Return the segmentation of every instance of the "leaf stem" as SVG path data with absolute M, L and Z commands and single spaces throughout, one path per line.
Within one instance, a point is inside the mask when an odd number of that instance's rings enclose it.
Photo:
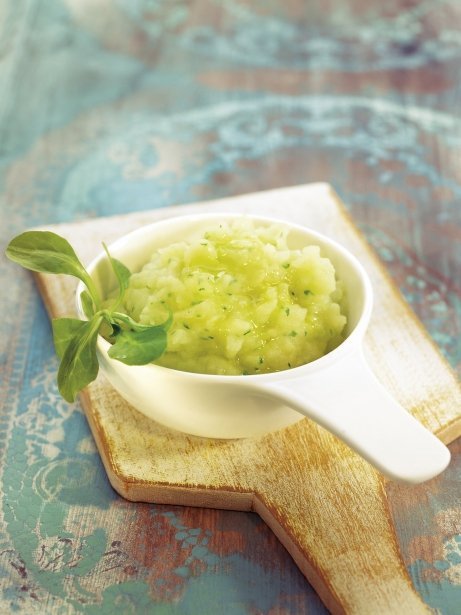
M 101 306 L 101 298 L 99 293 L 93 280 L 89 274 L 85 270 L 85 276 L 82 275 L 82 280 L 84 283 L 94 302 L 96 311 L 98 311 Z

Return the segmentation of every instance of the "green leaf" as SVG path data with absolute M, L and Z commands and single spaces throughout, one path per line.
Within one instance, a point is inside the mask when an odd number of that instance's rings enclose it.
M 109 315 L 112 321 L 125 325 L 125 328 L 129 328 L 130 330 L 137 331 L 141 331 L 145 329 L 150 327 L 150 325 L 145 325 L 135 321 L 132 317 L 122 312 L 113 312 Z
M 121 291 L 124 292 L 128 288 L 131 275 L 131 271 L 120 261 L 110 256 L 112 266 L 116 275 L 118 281 L 120 285 Z
M 84 322 L 67 345 L 66 349 L 62 358 L 58 373 L 58 386 L 61 394 L 68 402 L 73 402 L 78 392 L 84 388 L 97 377 L 99 366 L 96 351 L 96 347 L 98 331 L 103 319 L 102 316 L 97 315 L 92 320 Z
M 162 355 L 166 348 L 167 340 L 167 334 L 165 328 L 161 325 L 157 326 L 143 326 L 143 328 L 135 331 L 121 329 L 115 339 L 114 345 L 109 349 L 108 353 L 111 358 L 116 359 L 128 365 L 141 365 L 148 364 Z
M 110 262 L 118 282 L 120 289 L 119 297 L 121 297 L 125 291 L 128 287 L 131 274 L 130 270 L 119 260 L 111 256 L 107 247 L 105 243 L 103 243 L 103 246 L 109 261 Z
M 106 314 L 104 319 L 99 330 L 99 334 L 112 344 L 114 341 L 114 337 L 118 334 L 120 330 L 120 326 L 114 322 L 109 320 L 109 316 L 110 315 Z
M 95 313 L 95 308 L 93 300 L 89 292 L 85 290 L 83 290 L 80 295 L 80 298 L 84 314 L 89 320 L 93 317 Z
M 59 318 L 57 319 L 53 319 L 52 324 L 53 336 L 56 353 L 61 360 L 65 352 L 72 339 L 84 332 L 86 321 L 70 318 Z
M 72 247 L 66 239 L 54 233 L 47 231 L 27 231 L 14 238 L 7 247 L 6 253 L 9 258 L 28 269 L 39 272 L 73 275 L 80 278 L 87 275 L 85 270 Z
M 52 232 L 46 231 L 27 231 L 12 239 L 6 250 L 6 255 L 11 260 L 30 270 L 44 273 L 65 274 L 77 277 L 84 282 L 91 294 L 95 303 L 99 304 L 98 294 L 89 275 L 81 263 L 72 247 L 66 239 Z
M 114 302 L 111 307 L 112 310 L 116 309 L 122 301 L 124 293 L 128 287 L 131 274 L 130 270 L 119 260 L 111 256 L 105 243 L 103 243 L 104 250 L 111 265 L 119 285 L 119 291 L 117 299 Z
M 121 323 L 130 329 L 134 331 L 141 331 L 150 328 L 159 326 L 163 328 L 167 331 L 170 327 L 173 321 L 173 316 L 170 310 L 167 320 L 162 323 L 158 325 L 147 325 L 140 323 L 136 321 L 127 314 L 120 312 L 112 312 L 109 317 L 115 322 Z
M 58 373 L 58 386 L 61 394 L 69 403 L 75 400 L 76 394 L 96 378 L 99 368 L 96 346 L 99 332 L 114 344 L 109 351 L 110 356 L 129 365 L 141 365 L 149 363 L 157 358 L 165 351 L 167 343 L 167 331 L 173 320 L 171 311 L 163 324 L 152 326 L 138 323 L 126 314 L 115 312 L 116 307 L 121 301 L 128 286 L 131 273 L 125 265 L 111 256 L 105 244 L 104 248 L 119 285 L 119 294 L 114 307 L 102 310 L 98 291 L 91 277 L 85 269 L 68 241 L 55 233 L 47 231 L 28 231 L 14 238 L 7 247 L 6 254 L 11 260 L 33 271 L 44 273 L 73 275 L 85 284 L 87 290 L 83 290 L 80 295 L 83 310 L 88 321 L 71 318 L 53 319 L 53 335 L 56 352 L 61 361 Z

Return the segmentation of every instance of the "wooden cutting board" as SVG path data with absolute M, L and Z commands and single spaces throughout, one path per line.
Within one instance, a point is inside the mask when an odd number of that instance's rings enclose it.
M 231 441 L 206 440 L 171 431 L 149 420 L 128 405 L 101 376 L 80 397 L 110 481 L 119 494 L 128 500 L 253 511 L 261 516 L 282 542 L 332 613 L 380 613 L 411 614 L 430 612 L 414 589 L 400 556 L 387 506 L 383 478 L 367 463 L 331 434 L 307 419 L 287 428 L 260 438 Z M 101 248 L 101 241 L 110 242 L 134 228 L 167 217 L 213 210 L 251 213 L 272 216 L 308 226 L 337 239 L 357 256 L 369 272 L 375 292 L 375 310 L 366 338 L 366 353 L 374 370 L 400 403 L 447 444 L 461 434 L 461 391 L 456 378 L 396 289 L 375 255 L 355 227 L 337 196 L 328 184 L 312 184 L 208 202 L 49 227 L 69 239 L 84 262 L 88 262 Z M 51 317 L 73 314 L 74 281 L 69 277 L 36 275 L 38 283 Z

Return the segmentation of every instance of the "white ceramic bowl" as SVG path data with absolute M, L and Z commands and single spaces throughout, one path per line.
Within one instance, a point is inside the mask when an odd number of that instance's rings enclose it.
M 347 338 L 339 347 L 319 359 L 296 368 L 268 374 L 237 376 L 224 376 L 190 373 L 154 365 L 129 366 L 110 358 L 107 353 L 110 344 L 100 336 L 98 340 L 98 353 L 101 369 L 112 385 L 128 402 L 148 417 L 170 428 L 198 436 L 217 438 L 234 438 L 253 437 L 286 427 L 307 416 L 316 421 L 338 436 L 389 477 L 408 482 L 421 482 L 441 472 L 450 460 L 448 449 L 397 403 L 376 379 L 364 360 L 362 349 L 362 340 L 370 319 L 372 307 L 372 288 L 364 269 L 353 255 L 335 241 L 304 227 L 269 218 L 246 215 L 259 225 L 282 224 L 288 227 L 288 243 L 291 249 L 315 243 L 334 265 L 338 276 L 345 284 L 348 300 Z M 154 250 L 203 231 L 212 223 L 244 215 L 220 213 L 178 216 L 143 227 L 123 237 L 109 246 L 111 255 L 122 261 L 131 271 L 138 271 L 149 259 Z M 101 253 L 87 268 L 103 297 L 115 287 L 115 280 L 105 254 Z M 77 290 L 77 306 L 80 317 L 84 315 L 79 297 L 83 288 L 81 284 Z

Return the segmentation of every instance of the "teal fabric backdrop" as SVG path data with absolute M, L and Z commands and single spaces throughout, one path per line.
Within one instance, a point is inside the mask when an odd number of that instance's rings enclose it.
M 163 0 L 4 0 L 0 4 L 0 162 L 2 254 L 9 238 L 28 227 L 147 209 L 318 180 L 331 182 L 453 368 L 461 374 L 461 214 L 460 116 L 461 6 L 456 0 L 325 1 Z M 79 404 L 69 405 L 59 397 L 55 380 L 57 366 L 47 317 L 30 275 L 1 258 L 0 555 L 0 613 L 137 613 L 322 614 L 326 609 L 274 537 L 256 515 L 127 503 L 110 488 Z M 443 615 L 456 615 L 461 609 L 461 479 L 460 444 L 453 444 L 454 462 L 436 485 L 412 492 L 394 485 L 389 491 L 397 534 L 408 570 L 424 601 Z

